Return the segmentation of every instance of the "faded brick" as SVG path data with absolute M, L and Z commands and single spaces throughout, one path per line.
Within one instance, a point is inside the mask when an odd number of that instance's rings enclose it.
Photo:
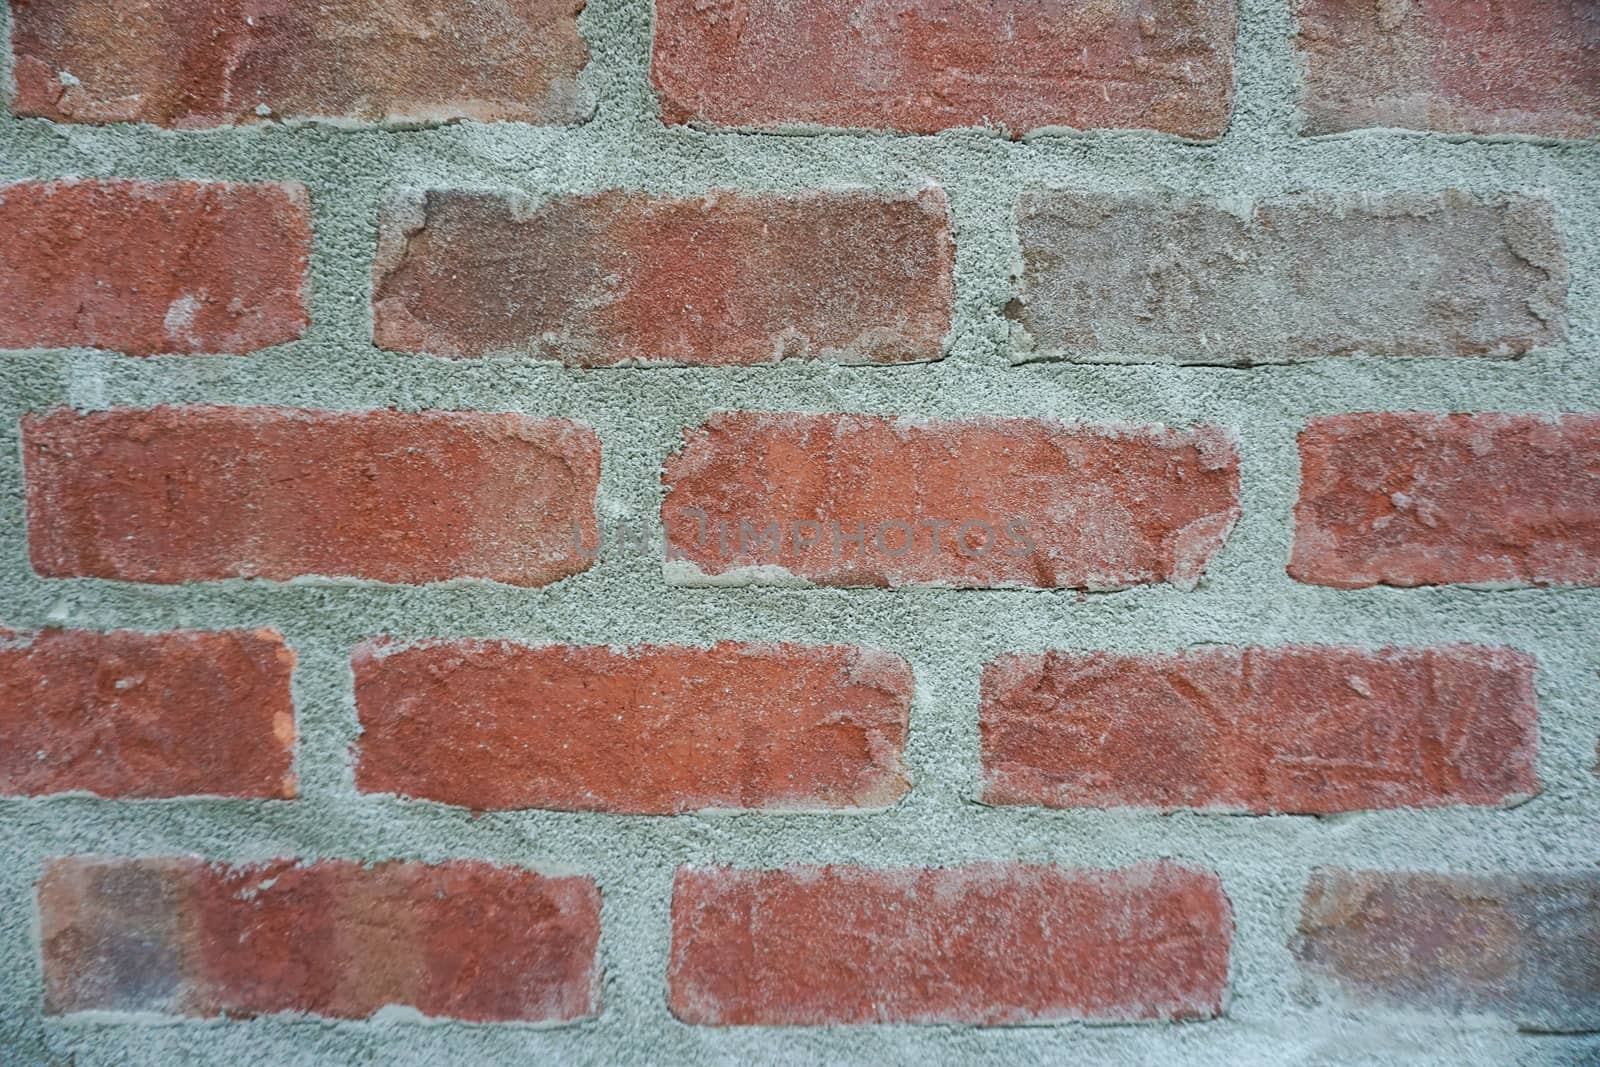
M 1017 208 L 1023 267 L 1016 299 L 1007 311 L 1020 325 L 1025 358 L 1070 358 L 1244 364 L 1346 355 L 1515 357 L 1565 338 L 1566 256 L 1548 202 L 1517 196 L 1481 199 L 1458 191 L 1380 195 L 1309 193 L 1238 203 L 1152 194 L 1087 194 L 1037 190 L 1024 193 Z
M 1600 1030 L 1600 877 L 1592 871 L 1572 873 L 1509 873 L 1480 876 L 1426 873 L 1321 869 L 1314 871 L 1306 894 L 1293 950 L 1310 987 L 1327 997 L 1363 1007 L 1498 1015 L 1528 1029 L 1562 1031 Z
M 537 205 L 512 195 L 443 191 L 401 195 L 384 209 L 374 273 L 374 338 L 380 347 L 458 357 L 524 351 L 576 365 L 661 362 L 685 364 L 762 363 L 789 357 L 864 362 L 900 362 L 941 358 L 952 315 L 953 253 L 944 193 L 930 187 L 914 195 L 830 191 L 781 196 L 715 192 L 699 198 L 658 198 L 622 192 L 556 198 Z
M 1269 813 L 1323 814 L 1364 809 L 1500 803 L 1537 794 L 1537 710 L 1532 656 L 1510 650 L 1457 645 L 1370 651 L 1348 647 L 1206 648 L 1161 655 L 1122 655 L 1102 652 L 1004 656 L 985 667 L 980 720 L 985 802 L 1063 807 L 1123 807 Z
M 1482 135 L 1524 134 L 1581 139 L 1600 135 L 1600 7 L 1591 0 L 1497 0 L 1464 4 L 1461 0 L 1300 0 L 1298 48 L 1305 74 L 1301 95 L 1305 134 L 1328 134 L 1366 127 L 1396 127 Z
M 339 1019 L 366 1019 L 390 1004 L 409 1007 L 424 1015 L 475 1021 L 570 1021 L 598 1012 L 599 892 L 592 881 L 465 861 L 441 864 L 272 861 L 248 866 L 213 865 L 196 858 L 113 859 L 74 857 L 49 861 L 37 889 L 47 1014 L 93 1011 L 147 1012 L 193 1016 L 251 1016 L 292 1011 Z

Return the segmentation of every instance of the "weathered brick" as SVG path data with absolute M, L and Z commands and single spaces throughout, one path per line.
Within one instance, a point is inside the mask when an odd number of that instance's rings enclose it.
M 35 795 L 79 791 L 110 797 L 171 797 L 193 795 L 288 798 L 297 791 L 292 766 L 296 724 L 289 682 L 296 657 L 272 631 L 236 632 L 99 633 L 50 629 L 31 635 L 0 631 L 0 795 Z
M 1523 134 L 1578 138 L 1600 135 L 1600 7 L 1591 0 L 1497 0 L 1485 4 L 1451 0 L 1300 0 L 1298 47 L 1305 73 L 1301 97 L 1305 134 L 1328 134 L 1366 127 L 1396 127 L 1482 135 Z
M 1532 656 L 1510 650 L 1458 645 L 1369 651 L 1349 647 L 1207 648 L 1163 655 L 1058 652 L 1000 657 L 983 671 L 980 722 L 986 803 L 1316 814 L 1378 808 L 1500 803 L 1537 794 L 1537 713 Z
M 689 582 L 805 582 L 837 586 L 942 584 L 961 587 L 1116 588 L 1165 580 L 1187 588 L 1196 582 L 1238 518 L 1238 457 L 1229 432 L 1209 425 L 1183 432 L 1159 427 L 1101 428 L 1019 419 L 915 420 L 870 416 L 725 412 L 687 434 L 685 446 L 665 465 L 666 496 L 662 510 L 673 579 Z
M 1600 584 L 1600 415 L 1547 415 L 1375 413 L 1314 418 L 1299 436 L 1301 480 L 1289 574 L 1301 581 L 1344 588 L 1462 583 L 1497 585 Z
M 1243 364 L 1346 355 L 1515 357 L 1565 338 L 1566 259 L 1548 202 L 1519 196 L 1479 198 L 1458 191 L 1380 195 L 1309 193 L 1236 203 L 1153 194 L 1093 194 L 1038 190 L 1023 193 L 1017 212 L 1023 266 L 1016 298 L 1006 311 L 1019 325 L 1025 358 L 1073 358 Z
M 463 119 L 566 123 L 585 120 L 593 111 L 592 95 L 576 83 L 589 52 L 575 25 L 584 0 L 458 0 L 447 7 L 422 0 L 321 0 L 317 3 L 243 3 L 238 0 L 12 0 L 16 113 L 64 122 L 148 122 L 181 130 L 295 119 L 411 126 Z
M 1311 875 L 1293 948 L 1309 986 L 1328 998 L 1365 1007 L 1499 1015 L 1529 1029 L 1564 1031 L 1600 1030 L 1600 877 L 1593 871 L 1570 873 L 1510 873 L 1482 876 L 1429 873 L 1319 869 Z
M 374 270 L 374 337 L 380 347 L 458 357 L 524 351 L 578 365 L 660 362 L 687 364 L 762 363 L 787 357 L 830 358 L 853 362 L 898 362 L 941 358 L 952 315 L 953 255 L 945 195 L 931 187 L 913 195 L 833 191 L 777 196 L 716 192 L 697 198 L 657 198 L 624 191 L 556 198 L 537 205 L 514 195 L 447 191 L 402 194 L 384 209 Z
M 712 1025 L 810 1025 L 836 1023 L 916 1023 L 1021 1024 L 1065 1020 L 1128 1021 L 1208 1018 L 1219 1014 L 1226 985 L 1232 927 L 1231 910 L 1217 877 L 1163 862 L 1110 871 L 990 864 L 944 869 L 789 868 L 780 870 L 679 870 L 672 903 L 673 933 L 668 975 L 670 1009 L 682 1021 Z
M 590 566 L 574 544 L 593 545 L 600 447 L 591 429 L 572 422 L 473 412 L 331 412 L 196 405 L 83 413 L 62 409 L 23 418 L 23 445 L 31 558 L 36 572 L 47 577 L 95 577 L 166 583 L 246 577 L 283 580 L 303 575 L 343 576 L 402 584 L 474 577 L 527 586 L 548 584 Z
M 0 348 L 83 347 L 119 350 L 134 355 L 247 352 L 298 338 L 308 326 L 307 285 L 311 230 L 308 194 L 298 183 L 239 184 L 189 181 L 55 180 L 0 184 Z
M 117 1011 L 199 1016 L 250 1016 L 288 1011 L 349 1020 L 369 1017 L 389 1004 L 407 1006 L 423 1014 L 473 1021 L 568 1021 L 598 1012 L 599 892 L 591 880 L 578 877 L 544 877 L 529 871 L 460 861 L 438 865 L 282 860 L 233 868 L 190 858 L 116 859 L 74 857 L 49 861 L 38 887 L 46 1012 Z
M 380 639 L 358 646 L 353 657 L 361 735 L 356 773 L 358 787 L 485 809 L 530 807 L 658 815 L 711 808 L 813 810 L 888 806 L 904 793 L 909 783 L 901 760 L 915 680 L 900 657 L 849 647 L 722 643 L 711 648 L 649 647 L 624 650 L 561 646 L 534 648 L 501 642 L 462 641 L 404 645 Z
M 891 4 L 843 4 L 825 0 L 742 0 L 737 4 L 657 0 L 652 73 L 665 122 L 736 128 L 865 127 L 928 133 L 961 126 L 997 126 L 1015 136 L 1046 128 L 1147 128 L 1194 139 L 1216 139 L 1229 125 L 1236 6 L 1227 0 L 1147 0 L 1138 4 L 1088 4 L 1049 0 L 999 0 L 981 5 L 950 0 L 906 0 Z

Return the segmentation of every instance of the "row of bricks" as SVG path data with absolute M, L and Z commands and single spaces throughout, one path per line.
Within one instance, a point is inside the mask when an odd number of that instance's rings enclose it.
M 829 0 L 655 0 L 651 76 L 663 121 L 712 128 L 785 130 L 860 128 L 926 133 L 982 125 L 1018 135 L 1034 131 L 1137 128 L 1202 140 L 1223 135 L 1232 115 L 1237 0 L 1151 0 L 1138 4 L 1041 3 L 1034 0 L 965 4 L 939 0 L 853 6 Z M 11 0 L 17 114 L 66 122 L 151 122 L 182 130 L 296 119 L 411 126 L 465 119 L 575 124 L 591 117 L 598 101 L 580 77 L 590 55 L 578 23 L 584 0 L 463 0 L 447 16 L 420 0 L 345 0 L 273 7 L 193 0 Z M 1600 132 L 1600 17 L 1590 0 L 1520 0 L 1500 4 L 1390 3 L 1355 0 L 1283 0 L 1295 13 L 1303 133 L 1316 135 L 1369 127 L 1402 127 L 1470 134 L 1584 137 Z
M 686 199 L 617 191 L 534 200 L 513 194 L 462 191 L 398 192 L 381 210 L 371 297 L 373 341 L 383 349 L 457 357 L 520 353 L 581 366 L 751 364 L 798 357 L 878 364 L 937 360 L 945 355 L 953 317 L 955 246 L 946 196 L 931 185 L 912 195 L 833 190 L 771 196 L 723 191 Z M 1525 196 L 1476 196 L 1457 191 L 1372 195 L 1304 193 L 1236 203 L 1150 193 L 1089 194 L 1032 189 L 1017 203 L 1018 277 L 993 312 L 1010 317 L 1014 360 L 1077 358 L 1240 364 L 1356 354 L 1419 357 L 1512 357 L 1565 340 L 1568 269 L 1551 204 Z M 307 296 L 312 230 L 309 195 L 298 184 L 56 179 L 0 187 L 0 347 L 90 346 L 144 355 L 251 351 L 301 337 L 309 325 Z
M 915 681 L 911 667 L 895 654 L 847 646 L 724 642 L 711 647 L 651 646 L 620 649 L 468 640 L 408 642 L 377 638 L 356 647 L 351 660 L 360 737 L 351 755 L 357 789 L 479 809 L 546 809 L 644 815 L 723 810 L 840 811 L 886 809 L 912 788 L 904 758 Z M 1370 650 L 1347 646 L 1209 647 L 1164 654 L 1057 651 L 999 657 L 982 670 L 979 709 L 982 803 L 1300 815 L 1519 802 L 1540 792 L 1534 658 L 1517 650 L 1458 644 Z M 296 795 L 293 653 L 273 631 L 134 633 L 55 630 L 8 636 L 0 654 L 0 795 L 43 795 L 75 791 L 120 798 L 204 795 L 286 799 Z
M 1022 1024 L 1074 1020 L 1125 1022 L 1216 1018 L 1225 1010 L 1233 929 L 1232 907 L 1217 876 L 1162 860 L 1111 871 L 1003 864 L 903 869 L 828 867 L 679 869 L 673 886 L 667 1003 L 681 1021 L 707 1025 L 911 1023 Z M 572 1021 L 600 1012 L 600 893 L 593 880 L 462 861 L 439 864 L 281 861 L 234 868 L 187 858 L 116 859 L 75 857 L 48 861 L 38 887 L 46 1012 L 121 1011 L 210 1016 L 300 1012 L 335 1018 L 367 1018 L 390 1004 L 471 1021 Z M 1461 875 L 1324 868 L 1312 872 L 1290 948 L 1309 991 L 1338 1007 L 1497 1015 L 1529 1029 L 1600 1030 L 1600 877 L 1593 872 Z
M 473 578 L 537 587 L 583 572 L 607 550 L 597 512 L 602 447 L 594 431 L 576 421 L 474 412 L 339 412 L 195 406 L 28 413 L 21 422 L 30 558 L 39 575 L 166 583 L 243 578 L 343 577 L 409 584 Z M 662 469 L 666 579 L 683 584 L 796 583 L 836 586 L 1117 589 L 1163 581 L 1188 589 L 1197 583 L 1241 516 L 1240 459 L 1233 435 L 1224 428 L 1096 427 L 1029 419 L 924 420 L 865 415 L 722 412 L 690 431 Z M 1299 581 L 1342 588 L 1457 583 L 1492 585 L 1600 584 L 1600 415 L 1369 413 L 1313 418 L 1299 435 L 1300 487 L 1288 573 Z

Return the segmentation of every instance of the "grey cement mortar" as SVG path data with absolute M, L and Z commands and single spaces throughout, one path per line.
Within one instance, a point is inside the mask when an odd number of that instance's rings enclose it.
M 663 129 L 648 87 L 649 0 L 593 0 L 580 23 L 594 53 L 584 80 L 600 100 L 595 120 L 578 129 L 466 124 L 421 131 L 356 131 L 317 126 L 174 133 L 141 126 L 74 127 L 0 117 L 0 175 L 298 179 L 310 187 L 316 218 L 312 327 L 303 339 L 246 357 L 133 358 L 74 349 L 0 356 L 0 624 L 111 629 L 277 627 L 296 650 L 302 796 L 291 803 L 189 799 L 114 803 L 81 796 L 0 800 L 0 1062 L 8 1064 L 310 1064 L 657 1063 L 1578 1064 L 1600 1062 L 1600 1036 L 1521 1035 L 1504 1022 L 1349 1010 L 1302 990 L 1287 947 L 1309 870 L 1318 863 L 1467 872 L 1592 869 L 1600 862 L 1600 781 L 1592 771 L 1600 725 L 1600 589 L 1339 591 L 1297 584 L 1285 575 L 1297 481 L 1296 432 L 1311 415 L 1368 410 L 1600 411 L 1600 146 L 1378 132 L 1299 140 L 1287 0 L 1243 0 L 1234 125 L 1218 144 L 1197 146 L 1138 131 L 1038 137 L 1015 144 L 988 134 L 787 136 Z M 347 581 L 223 582 L 173 587 L 38 578 L 27 564 L 17 430 L 20 415 L 64 403 L 87 409 L 200 401 L 327 408 L 465 408 L 583 419 L 604 441 L 603 514 L 649 518 L 660 507 L 659 466 L 684 431 L 718 409 L 881 412 L 923 416 L 1005 415 L 1235 427 L 1242 451 L 1243 519 L 1197 589 L 1143 588 L 1114 593 L 689 588 L 664 584 L 659 559 L 622 554 L 545 591 L 469 582 L 410 588 Z M 946 361 L 895 368 L 793 363 L 751 368 L 570 370 L 521 358 L 457 362 L 374 350 L 368 304 L 378 205 L 398 188 L 438 186 L 515 190 L 537 197 L 618 187 L 665 193 L 854 186 L 910 191 L 930 179 L 950 194 L 957 245 L 957 314 Z M 541 812 L 486 814 L 356 794 L 346 752 L 357 733 L 348 651 L 373 634 L 613 644 L 759 639 L 861 643 L 905 655 L 919 678 L 908 757 L 916 788 L 893 810 L 876 814 L 633 817 Z M 1526 192 L 1552 200 L 1571 262 L 1569 339 L 1517 361 L 1347 359 L 1253 368 L 1018 364 L 1002 308 L 1011 295 L 1013 202 L 1027 186 L 1251 197 L 1301 190 Z M 1470 641 L 1514 645 L 1538 656 L 1544 793 L 1519 807 L 1270 818 L 985 808 L 977 803 L 977 687 L 980 665 L 1002 651 L 1338 641 L 1369 645 Z M 1106 867 L 1164 856 L 1218 871 L 1236 914 L 1231 983 L 1223 1018 L 1178 1026 L 703 1028 L 679 1024 L 666 1009 L 669 887 L 676 865 L 845 862 L 884 866 L 1008 860 Z M 591 1022 L 552 1028 L 420 1022 L 397 1012 L 359 1023 L 280 1017 L 231 1022 L 119 1017 L 43 1018 L 33 886 L 45 857 L 68 853 L 440 860 L 465 856 L 594 876 L 603 891 L 603 1012 Z

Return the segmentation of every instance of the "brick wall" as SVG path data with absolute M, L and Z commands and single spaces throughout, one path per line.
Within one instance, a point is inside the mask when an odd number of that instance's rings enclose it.
M 1245 0 L 824 2 L 820 0 L 361 0 L 255 5 L 212 0 L 9 0 L 7 104 L 0 129 L 0 557 L 0 1063 L 1595 1063 L 1600 1041 L 1600 9 L 1588 0 Z

